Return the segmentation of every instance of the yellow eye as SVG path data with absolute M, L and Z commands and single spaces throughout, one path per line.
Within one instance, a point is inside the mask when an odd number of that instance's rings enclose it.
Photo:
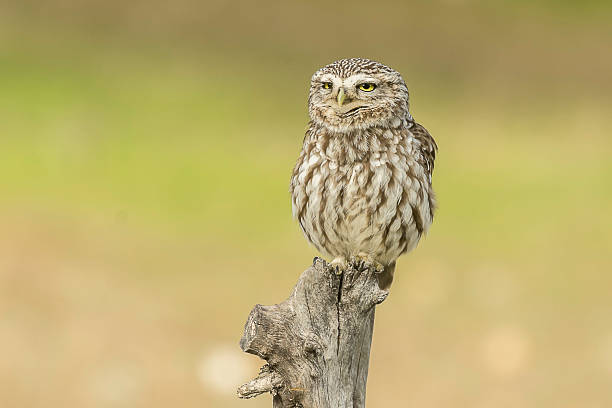
M 363 83 L 358 85 L 358 89 L 366 92 L 370 92 L 374 90 L 376 87 L 376 85 L 372 83 Z
M 332 83 L 328 82 L 324 82 L 322 85 L 323 88 L 326 89 L 331 89 L 332 87 Z

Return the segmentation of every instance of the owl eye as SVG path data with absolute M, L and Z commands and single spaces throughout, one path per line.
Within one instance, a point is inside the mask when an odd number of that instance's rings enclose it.
M 376 85 L 372 83 L 362 83 L 357 86 L 359 90 L 367 92 L 369 92 L 373 91 L 376 87 Z
M 324 90 L 325 89 L 331 89 L 332 87 L 332 83 L 330 82 L 323 82 L 322 86 Z

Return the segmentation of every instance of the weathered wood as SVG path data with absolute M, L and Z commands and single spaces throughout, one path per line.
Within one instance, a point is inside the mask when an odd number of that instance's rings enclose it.
M 364 408 L 370 349 L 373 330 L 375 305 L 384 301 L 388 294 L 387 290 L 380 289 L 378 282 L 379 274 L 373 266 L 356 261 L 350 262 L 348 270 L 339 275 L 334 273 L 322 259 L 315 258 L 313 265 L 303 272 L 289 298 L 280 304 L 269 306 L 256 305 L 249 315 L 240 344 L 243 351 L 257 355 L 268 362 L 256 378 L 238 389 L 238 397 L 250 398 L 266 392 L 273 393 L 273 408 L 301 407 L 308 408 Z

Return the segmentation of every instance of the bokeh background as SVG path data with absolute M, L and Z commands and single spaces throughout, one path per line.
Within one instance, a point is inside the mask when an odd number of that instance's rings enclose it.
M 270 407 L 268 395 L 244 402 L 235 397 L 235 388 L 256 374 L 260 361 L 239 351 L 238 343 L 248 312 L 255 303 L 272 304 L 283 300 L 314 254 L 291 217 L 288 182 L 307 122 L 306 101 L 310 75 L 319 67 L 342 57 L 363 56 L 379 60 L 402 72 L 411 91 L 413 116 L 430 130 L 440 146 L 434 179 L 441 207 L 429 235 L 411 255 L 400 260 L 391 296 L 378 309 L 368 384 L 368 406 L 505 408 L 612 407 L 612 24 L 611 2 L 442 0 L 399 2 L 280 2 L 65 0 L 9 1 L 0 4 L 0 407 Z

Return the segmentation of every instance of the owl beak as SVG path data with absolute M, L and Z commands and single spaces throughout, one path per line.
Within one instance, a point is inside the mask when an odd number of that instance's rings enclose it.
M 341 87 L 339 90 L 337 97 L 337 101 L 339 106 L 342 106 L 344 102 L 346 94 L 345 96 L 345 93 L 344 88 Z

